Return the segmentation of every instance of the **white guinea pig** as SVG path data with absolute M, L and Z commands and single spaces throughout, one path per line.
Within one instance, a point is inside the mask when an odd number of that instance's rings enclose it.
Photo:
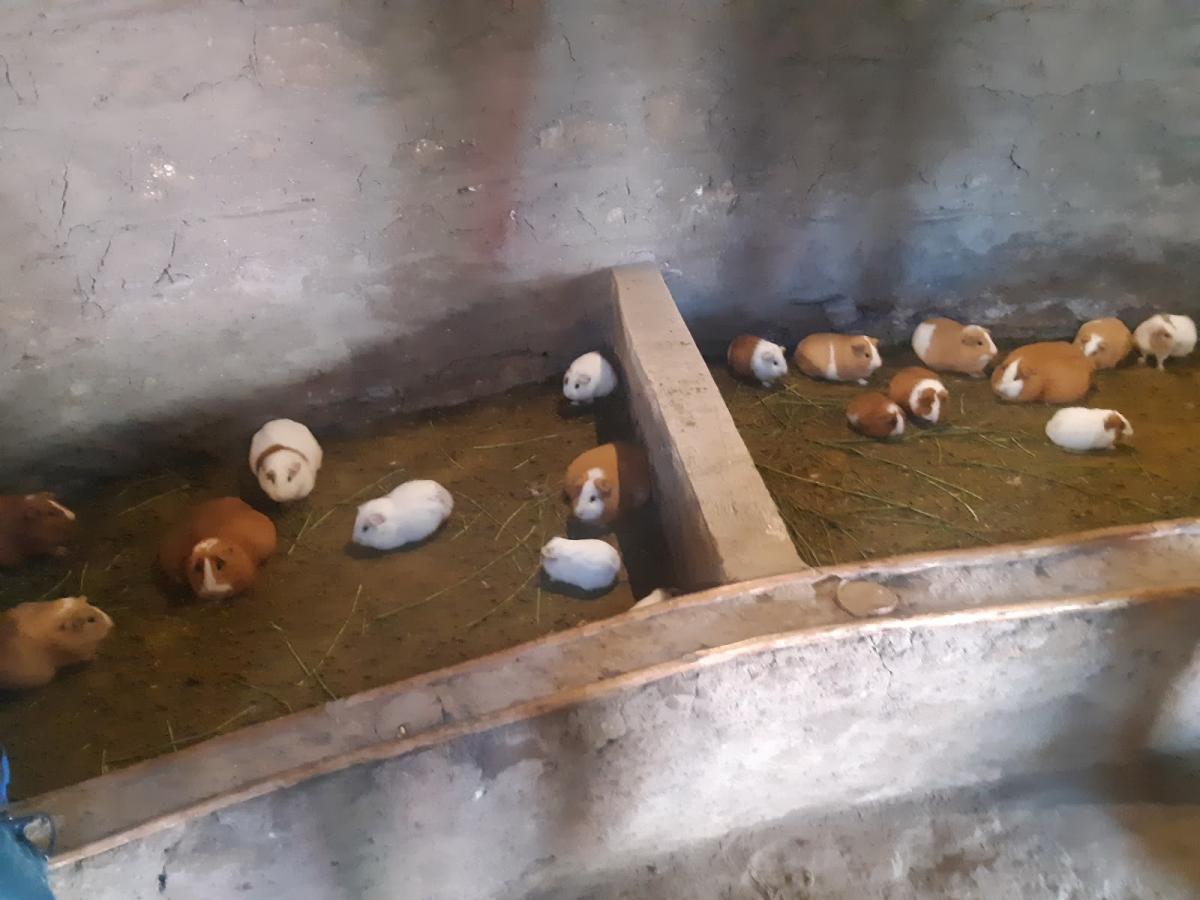
M 593 591 L 609 587 L 616 580 L 621 564 L 619 552 L 606 542 L 598 539 L 587 539 L 573 540 L 556 536 L 546 543 L 541 552 L 541 564 L 547 575 L 554 581 L 574 586 L 585 591 Z
M 1045 431 L 1050 440 L 1057 445 L 1071 451 L 1082 451 L 1113 448 L 1116 443 L 1124 438 L 1132 437 L 1133 430 L 1128 420 L 1115 410 L 1069 407 L 1056 412 L 1047 423 Z
M 252 438 L 249 456 L 249 464 L 263 491 L 276 502 L 288 502 L 302 499 L 312 492 L 323 457 L 322 449 L 309 429 L 301 423 L 288 419 L 276 419 L 266 423 Z
M 615 389 L 618 382 L 616 373 L 611 364 L 598 352 L 589 352 L 577 358 L 568 369 L 563 379 L 563 395 L 574 405 L 589 403 L 596 399 L 611 394 Z
M 452 496 L 443 486 L 431 480 L 412 480 L 402 484 L 385 496 L 368 501 L 358 507 L 352 539 L 357 544 L 379 550 L 389 550 L 423 540 L 435 532 L 451 514 L 454 505 Z
M 1193 352 L 1197 341 L 1196 327 L 1194 321 L 1187 316 L 1161 314 L 1153 316 L 1140 324 L 1134 332 L 1134 341 L 1140 353 L 1140 361 L 1144 363 L 1149 356 L 1155 356 L 1159 370 L 1163 370 L 1165 359 L 1172 357 L 1183 357 Z

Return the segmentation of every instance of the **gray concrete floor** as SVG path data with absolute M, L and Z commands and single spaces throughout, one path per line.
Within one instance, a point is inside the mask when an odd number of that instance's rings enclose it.
M 1151 898 L 1195 898 L 1200 896 L 1200 787 L 1194 769 L 1158 766 L 1011 783 L 983 791 L 971 790 L 786 819 L 769 826 L 738 832 L 580 884 L 563 885 L 529 896 L 542 900 L 698 900 L 703 897 L 724 900 L 911 900 L 933 898 L 996 900 L 1129 900 Z

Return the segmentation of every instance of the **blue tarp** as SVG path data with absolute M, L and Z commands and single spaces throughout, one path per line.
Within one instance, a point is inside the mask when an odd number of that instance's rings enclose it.
M 45 856 L 25 839 L 25 827 L 38 817 L 15 819 L 10 817 L 3 811 L 8 802 L 9 764 L 6 755 L 0 747 L 0 900 L 55 900 L 47 882 Z

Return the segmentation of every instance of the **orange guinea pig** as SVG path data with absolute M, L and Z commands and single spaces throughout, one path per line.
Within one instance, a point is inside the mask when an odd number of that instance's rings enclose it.
M 949 394 L 943 383 L 935 373 L 926 368 L 913 366 L 902 369 L 895 374 L 889 384 L 887 396 L 907 413 L 916 418 L 931 424 L 937 424 L 949 398 Z
M 1085 356 L 1093 360 L 1097 369 L 1114 368 L 1127 357 L 1133 348 L 1133 336 L 1129 328 L 1118 318 L 1103 318 L 1086 322 L 1079 329 L 1074 340 L 1075 346 L 1079 347 Z
M 918 325 L 912 336 L 912 347 L 919 359 L 931 369 L 966 374 L 975 377 L 981 377 L 998 352 L 989 332 L 980 325 L 964 325 L 943 316 L 926 320 Z
M 905 427 L 905 417 L 901 407 L 879 392 L 866 392 L 853 397 L 846 408 L 847 421 L 852 429 L 871 438 L 882 439 L 902 435 Z
M 101 644 L 113 628 L 113 622 L 107 614 L 88 603 L 87 598 L 80 596 L 47 601 L 22 603 L 0 615 L 0 688 L 15 689 L 38 687 L 48 684 L 62 667 L 94 660 Z
M 576 519 L 588 523 L 610 523 L 620 515 L 644 504 L 650 498 L 651 488 L 649 463 L 643 450 L 635 445 L 623 442 L 615 442 L 598 446 L 579 455 L 567 468 L 564 479 L 564 495 Z
M 727 351 L 727 362 L 732 372 L 740 378 L 758 381 L 763 387 L 770 387 L 774 382 L 787 374 L 787 365 L 785 348 L 755 336 L 743 334 L 732 340 Z
M 866 384 L 869 377 L 882 364 L 878 348 L 878 339 L 864 335 L 851 336 L 831 333 L 817 333 L 804 338 L 795 349 L 794 358 L 801 372 L 810 377 L 834 381 L 856 381 L 861 384 Z
M 1019 347 L 1007 356 L 1002 364 L 996 367 L 992 376 L 992 386 L 995 393 L 1004 399 L 1020 402 L 1042 402 L 1052 404 L 1072 403 L 1082 399 L 1091 389 L 1095 362 L 1085 356 L 1080 348 L 1068 342 L 1040 342 Z
M 12 496 L 0 496 L 0 567 L 14 567 L 22 565 L 31 557 L 51 555 L 62 556 L 67 553 L 67 543 L 74 533 L 76 514 L 58 503 L 52 494 L 42 493 Z
M 275 552 L 277 536 L 273 522 L 238 498 L 224 497 L 201 503 L 191 509 L 184 520 L 169 532 L 159 550 L 159 563 L 169 578 L 179 583 L 188 582 L 196 596 L 202 599 L 211 599 L 239 594 L 252 587 L 260 566 Z

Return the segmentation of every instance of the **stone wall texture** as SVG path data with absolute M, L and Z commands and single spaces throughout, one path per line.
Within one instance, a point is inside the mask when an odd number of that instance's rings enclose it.
M 784 341 L 817 327 L 866 328 L 895 341 L 932 309 L 991 323 L 1001 336 L 1068 333 L 1083 316 L 1197 309 L 1200 223 L 1200 10 L 1186 0 L 958 0 L 823 0 L 819 2 L 579 0 L 9 0 L 0 19 L 0 407 L 7 430 L 0 465 L 15 478 L 53 460 L 83 470 L 128 460 L 151 444 L 229 434 L 267 415 L 306 415 L 317 425 L 461 400 L 548 375 L 589 342 L 601 297 L 585 276 L 616 263 L 658 263 L 702 347 L 717 349 L 733 329 L 756 328 Z

